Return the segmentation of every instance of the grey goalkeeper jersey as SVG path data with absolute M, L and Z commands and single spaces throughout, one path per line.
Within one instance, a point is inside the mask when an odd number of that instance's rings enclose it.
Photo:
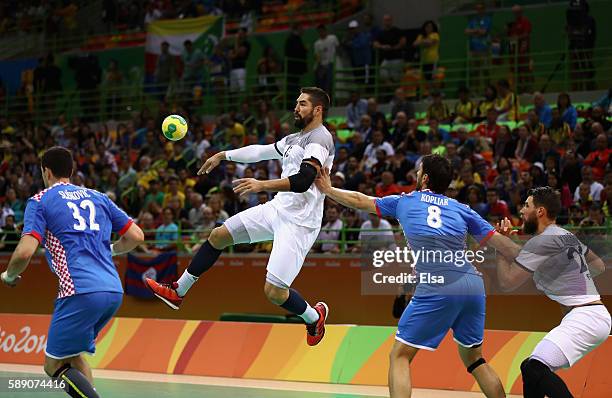
M 563 305 L 572 306 L 584 304 L 601 299 L 594 284 L 587 265 L 586 256 L 589 249 L 573 234 L 553 223 L 545 229 L 542 233 L 532 238 L 524 245 L 515 261 L 524 268 L 533 273 L 533 278 L 537 288 L 549 297 Z

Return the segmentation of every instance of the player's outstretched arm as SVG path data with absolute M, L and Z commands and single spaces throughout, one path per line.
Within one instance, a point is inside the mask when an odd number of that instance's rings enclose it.
M 500 287 L 503 291 L 511 291 L 522 285 L 527 279 L 531 278 L 532 273 L 518 264 L 515 260 L 520 255 L 520 246 L 508 237 L 513 233 L 511 221 L 506 217 L 502 222 L 497 224 L 496 231 L 487 243 L 494 247 L 498 252 L 496 259 L 496 267 L 498 283 Z
M 259 180 L 252 178 L 237 179 L 233 181 L 235 193 L 243 196 L 251 193 L 255 193 L 264 191 L 275 192 L 288 192 L 301 193 L 305 192 L 310 188 L 318 174 L 320 167 L 315 161 L 309 160 L 304 160 L 300 168 L 299 172 L 286 178 L 275 179 L 271 180 Z
M 335 188 L 331 185 L 331 181 L 329 173 L 329 169 L 322 169 L 320 174 L 315 181 L 317 188 L 323 193 L 332 199 L 346 207 L 362 210 L 371 213 L 377 213 L 375 202 L 376 198 L 368 196 L 359 192 L 344 190 Z
M 271 144 L 267 145 L 251 145 L 238 149 L 220 152 L 208 158 L 199 170 L 197 174 L 208 174 L 224 160 L 234 161 L 241 163 L 254 163 L 265 160 L 278 159 L 282 159 L 282 154 L 279 150 L 277 144 Z
M 118 241 L 111 245 L 111 251 L 113 256 L 116 255 L 124 254 L 129 252 L 144 242 L 144 234 L 141 228 L 134 223 L 133 222 L 128 229 L 121 237 Z
M 9 286 L 14 287 L 18 283 L 21 278 L 20 274 L 24 272 L 28 265 L 32 256 L 38 247 L 39 242 L 33 235 L 24 235 L 20 240 L 10 260 L 6 271 L 4 271 L 1 275 L 2 282 Z

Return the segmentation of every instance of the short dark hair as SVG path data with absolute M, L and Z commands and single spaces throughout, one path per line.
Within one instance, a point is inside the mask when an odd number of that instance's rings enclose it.
M 46 168 L 50 169 L 55 178 L 70 178 L 73 171 L 73 157 L 71 152 L 66 148 L 59 146 L 55 146 L 48 149 L 42 156 L 41 165 L 43 169 Z
M 331 102 L 331 100 L 327 92 L 320 88 L 316 87 L 301 87 L 301 93 L 309 95 L 311 103 L 315 106 L 323 106 L 323 118 L 326 118 Z
M 533 197 L 533 201 L 534 205 L 540 207 L 544 207 L 547 211 L 548 217 L 553 220 L 557 218 L 561 210 L 561 203 L 560 194 L 554 188 L 547 186 L 542 186 L 530 190 L 528 195 Z
M 443 194 L 445 193 L 452 180 L 452 169 L 449 160 L 437 154 L 431 154 L 423 157 L 422 164 L 423 170 L 423 174 L 427 174 L 429 179 L 427 186 L 433 193 Z

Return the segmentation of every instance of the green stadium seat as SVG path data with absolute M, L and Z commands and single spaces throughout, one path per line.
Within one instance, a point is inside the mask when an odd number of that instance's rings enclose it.
M 336 133 L 337 136 L 340 141 L 345 142 L 353 136 L 353 131 L 346 129 L 339 129 L 341 130 L 337 130 Z

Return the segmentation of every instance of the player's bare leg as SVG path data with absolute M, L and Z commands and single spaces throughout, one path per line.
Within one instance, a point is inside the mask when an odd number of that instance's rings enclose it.
M 149 278 L 145 279 L 145 285 L 159 298 L 171 308 L 177 310 L 180 306 L 186 293 L 199 278 L 201 274 L 205 272 L 212 267 L 220 255 L 223 249 L 234 244 L 233 239 L 225 224 L 213 229 L 207 241 L 203 243 L 178 281 L 171 284 L 161 284 Z
M 390 395 L 391 398 L 410 398 L 412 390 L 410 371 L 410 364 L 419 349 L 409 346 L 396 340 L 390 354 L 390 364 L 388 380 Z
M 311 346 L 317 345 L 323 338 L 325 333 L 325 322 L 329 312 L 328 306 L 324 302 L 319 302 L 312 307 L 308 304 L 296 290 L 285 287 L 278 286 L 267 280 L 264 286 L 264 292 L 269 301 L 301 317 L 306 324 L 307 330 L 307 344 Z
M 482 346 L 468 348 L 458 345 L 459 354 L 463 362 L 478 383 L 482 392 L 489 398 L 501 398 L 506 396 L 501 382 L 498 376 L 490 365 L 484 362 L 482 355 Z
M 47 356 L 45 360 L 44 369 L 47 374 L 59 383 L 64 383 L 64 389 L 71 397 L 84 398 L 98 398 L 99 396 L 93 386 L 93 378 L 90 366 L 81 355 L 63 359 L 55 359 Z

